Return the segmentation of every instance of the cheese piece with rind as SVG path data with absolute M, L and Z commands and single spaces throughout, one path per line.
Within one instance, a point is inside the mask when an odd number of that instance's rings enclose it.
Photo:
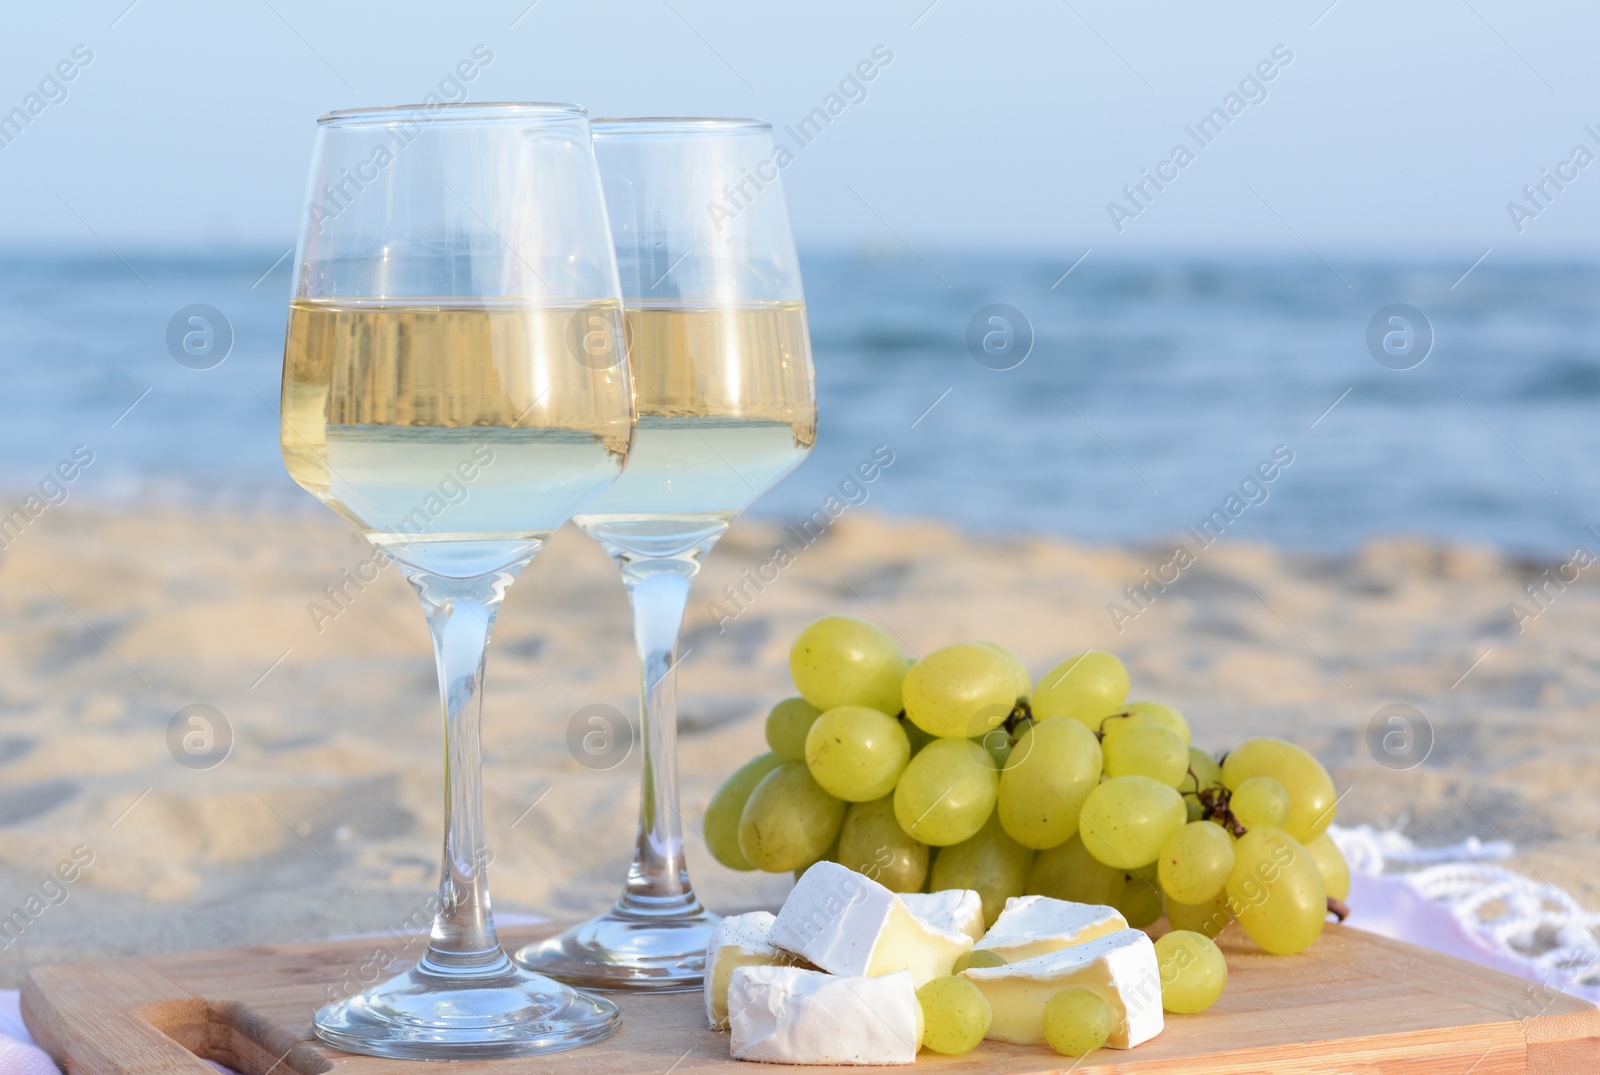
M 974 946 L 975 950 L 988 950 L 1011 963 L 1090 941 L 1130 927 L 1123 915 L 1110 906 L 1077 903 L 1038 895 L 1011 897 L 994 924 Z
M 962 933 L 977 941 L 984 936 L 984 919 L 981 895 L 977 891 L 968 889 L 947 889 L 929 893 L 901 893 L 901 898 L 912 912 L 930 924 L 945 932 Z
M 972 948 L 973 940 L 967 934 L 941 929 L 914 914 L 900 896 L 873 880 L 826 859 L 811 866 L 799 880 L 779 912 L 769 934 L 770 943 L 797 955 L 824 970 L 837 975 L 874 977 L 909 969 L 918 988 L 935 978 L 950 975 L 955 961 Z
M 1106 1003 L 1113 1017 L 1108 1046 L 1127 1050 L 1157 1035 L 1163 1027 L 1160 972 L 1153 943 L 1141 930 L 1127 929 L 1078 945 L 993 968 L 969 968 L 961 974 L 978 986 L 990 1003 L 993 1017 L 987 1038 L 1021 1044 L 1044 1044 L 1043 1015 L 1045 1004 L 1059 991 L 1074 987 L 1090 989 Z
M 842 977 L 804 968 L 746 966 L 733 971 L 729 989 L 730 1055 L 739 1060 L 812 1065 L 907 1065 L 915 1062 L 923 1032 L 922 1013 L 910 972 L 901 971 L 877 977 Z
M 714 1030 L 728 1030 L 728 991 L 733 970 L 743 966 L 787 966 L 799 962 L 795 956 L 770 944 L 768 938 L 775 916 L 769 912 L 759 911 L 720 919 L 708 945 L 705 962 L 704 985 L 705 1005 L 709 1027 Z

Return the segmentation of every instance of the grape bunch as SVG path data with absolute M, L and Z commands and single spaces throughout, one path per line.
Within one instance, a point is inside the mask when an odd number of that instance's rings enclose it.
M 717 859 L 733 869 L 799 873 L 822 858 L 840 862 L 901 893 L 971 888 L 982 896 L 986 923 L 992 925 L 1009 897 L 1030 894 L 1114 907 L 1136 928 L 1165 917 L 1172 928 L 1213 938 L 1235 919 L 1260 948 L 1273 953 L 1300 952 L 1318 939 L 1330 910 L 1342 916 L 1349 869 L 1326 831 L 1335 814 L 1336 794 L 1330 775 L 1310 753 L 1282 739 L 1252 738 L 1218 760 L 1190 744 L 1190 728 L 1179 710 L 1156 701 L 1128 701 L 1129 675 L 1119 658 L 1097 650 L 1071 656 L 1034 681 L 1018 656 L 993 642 L 953 644 L 910 662 L 886 632 L 853 618 L 832 615 L 807 626 L 792 643 L 789 668 L 799 695 L 775 704 L 765 722 L 769 751 L 738 769 L 712 798 L 704 818 L 705 839 Z M 1216 998 L 1226 971 L 1176 945 L 1164 963 L 1195 1011 Z

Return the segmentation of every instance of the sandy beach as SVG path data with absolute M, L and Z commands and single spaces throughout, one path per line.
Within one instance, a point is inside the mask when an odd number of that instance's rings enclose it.
M 97 512 L 74 504 L 47 512 L 0 559 L 0 911 L 23 910 L 27 927 L 0 952 L 0 984 L 15 985 L 29 964 L 107 954 L 291 940 L 396 927 L 433 892 L 440 831 L 440 733 L 426 631 L 414 597 L 392 567 L 351 585 L 371 551 L 355 531 L 325 513 Z M 816 616 L 841 611 L 886 625 L 912 654 L 964 639 L 1007 642 L 1037 672 L 1082 647 L 1110 648 L 1129 663 L 1136 696 L 1170 701 L 1187 713 L 1199 744 L 1215 750 L 1257 733 L 1289 736 L 1318 752 L 1344 792 L 1340 822 L 1404 823 L 1420 843 L 1503 836 L 1521 851 L 1515 866 L 1600 906 L 1600 747 L 1591 729 L 1600 712 L 1600 640 L 1587 628 L 1600 613 L 1600 594 L 1587 577 L 1557 592 L 1520 629 L 1509 608 L 1547 565 L 1513 561 L 1490 549 L 1387 538 L 1344 557 L 1313 557 L 1221 540 L 1118 631 L 1107 605 L 1172 556 L 1168 547 L 1098 549 L 1045 538 L 984 538 L 939 525 L 849 513 L 809 547 L 776 523 L 740 523 L 713 553 L 690 603 L 681 673 L 683 807 L 696 886 L 712 908 L 729 912 L 778 902 L 789 878 L 735 874 L 712 863 L 696 834 L 707 799 L 729 771 L 763 749 L 762 715 L 791 690 L 785 664 L 792 635 Z M 612 899 L 625 871 L 636 819 L 638 752 L 603 770 L 580 765 L 566 745 L 572 715 L 597 703 L 633 714 L 635 674 L 626 601 L 614 568 L 577 530 L 565 529 L 511 591 L 491 650 L 485 736 L 485 786 L 496 908 L 569 917 L 595 912 Z M 1416 706 L 1433 729 L 1428 760 L 1403 772 L 1378 764 L 1367 747 L 1368 721 L 1395 702 Z M 168 743 L 172 715 L 195 703 L 215 707 L 231 729 L 231 753 L 211 769 L 180 765 Z M 777 544 L 789 545 L 794 562 L 735 608 L 723 591 L 771 561 Z

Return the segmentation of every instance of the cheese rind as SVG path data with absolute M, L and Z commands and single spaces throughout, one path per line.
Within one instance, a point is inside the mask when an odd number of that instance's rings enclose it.
M 989 950 L 1011 963 L 1090 941 L 1129 928 L 1123 915 L 1110 906 L 1075 903 L 1037 895 L 1008 898 L 1005 907 L 993 925 L 974 946 L 975 950 Z
M 972 948 L 973 940 L 967 934 L 941 929 L 915 915 L 901 898 L 881 884 L 836 863 L 822 860 L 808 869 L 794 887 L 774 921 L 768 942 L 802 957 L 823 970 L 842 976 L 878 976 L 909 969 L 916 987 L 951 973 L 955 961 Z
M 797 963 L 796 957 L 771 945 L 767 939 L 775 916 L 765 910 L 720 919 L 707 948 L 704 978 L 704 994 L 707 1017 L 710 1028 L 716 1030 L 728 1030 L 728 990 L 733 970 L 743 966 L 783 966 Z
M 984 936 L 984 919 L 981 895 L 977 891 L 968 889 L 948 889 L 930 893 L 901 893 L 901 898 L 915 915 L 942 931 L 965 934 L 976 942 Z
M 729 990 L 730 1050 L 733 1059 L 793 1064 L 899 1065 L 914 1064 L 922 1035 L 921 1011 L 910 972 L 902 971 L 877 977 L 842 977 L 796 967 L 740 967 L 733 971 Z
M 961 974 L 976 984 L 989 1002 L 994 1016 L 987 1038 L 1021 1044 L 1044 1044 L 1043 1013 L 1045 1004 L 1059 991 L 1078 986 L 1096 992 L 1111 1010 L 1113 1026 L 1107 1044 L 1118 1049 L 1132 1048 L 1157 1035 L 1163 1027 L 1160 972 L 1153 943 L 1141 930 L 1125 929 L 1094 940 L 995 968 L 969 968 Z

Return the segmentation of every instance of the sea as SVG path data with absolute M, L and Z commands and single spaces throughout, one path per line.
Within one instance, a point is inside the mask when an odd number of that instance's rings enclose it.
M 1600 263 L 1336 261 L 1271 257 L 1127 259 L 904 250 L 802 252 L 819 403 L 819 439 L 807 461 L 754 505 L 751 514 L 794 522 L 866 511 L 947 521 L 980 533 L 1060 535 L 1080 542 L 1158 545 L 1196 532 L 1333 554 L 1394 533 L 1493 545 L 1522 556 L 1554 558 L 1600 542 Z M 0 515 L 31 495 L 127 510 L 164 504 L 321 511 L 287 478 L 278 451 L 276 406 L 292 256 L 269 249 L 218 254 L 3 255 L 0 263 Z

